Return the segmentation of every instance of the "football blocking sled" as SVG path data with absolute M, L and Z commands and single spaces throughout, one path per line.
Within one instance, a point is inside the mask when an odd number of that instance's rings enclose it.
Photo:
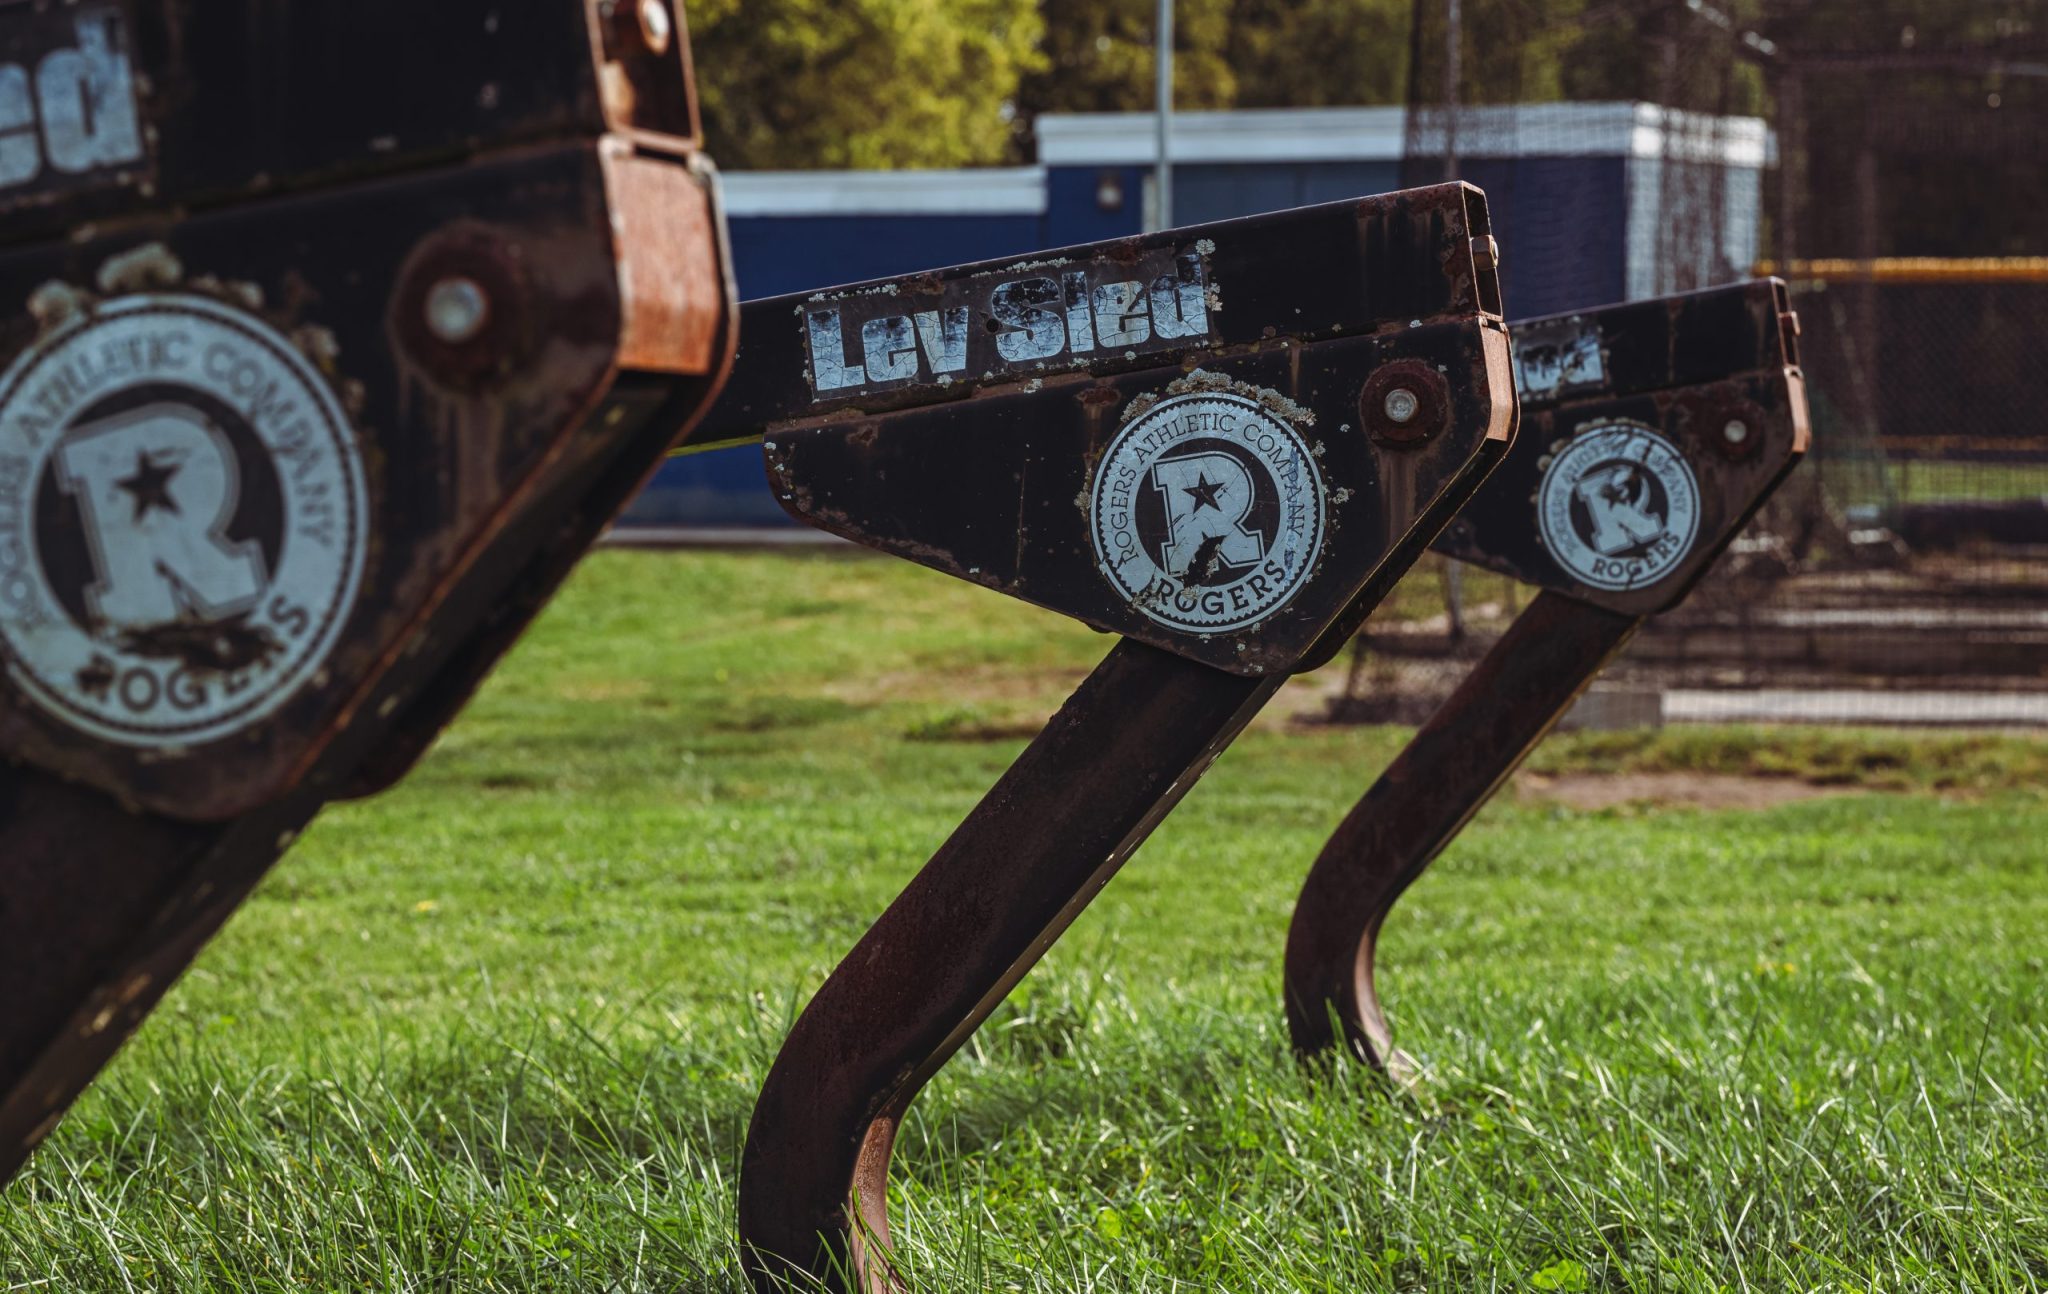
M 0 629 L 7 667 L 0 709 L 0 1180 L 5 1180 L 323 802 L 384 787 L 408 768 L 720 385 L 736 326 L 711 175 L 696 150 L 678 15 L 657 3 L 536 6 L 243 3 L 14 11 L 0 25 L 0 116 L 32 84 L 44 137 L 0 136 L 0 345 Z M 937 861 L 868 942 L 892 951 L 865 972 L 914 977 L 930 998 L 859 1024 L 865 1038 L 936 1066 L 1289 671 L 1327 659 L 1507 448 L 1515 403 L 1482 196 L 1455 185 L 753 307 L 747 375 L 693 445 L 770 439 L 769 471 L 792 510 L 840 532 L 1075 616 L 1127 638 Z M 875 1062 L 850 1055 L 823 1111 L 858 1121 L 815 1161 L 792 1125 L 799 1188 L 838 1181 L 820 1210 L 796 1204 L 763 1252 L 815 1255 L 820 1232 L 844 1238 L 850 1157 L 874 1120 L 855 1103 Z M 783 1101 L 850 982 L 842 975 L 806 1019 L 768 1099 Z M 749 1153 L 756 1202 L 790 1153 Z M 928 984 L 924 962 L 947 938 L 956 954 Z
M 712 176 L 699 154 L 681 16 L 663 0 L 505 5 L 492 0 L 159 0 L 8 7 L 0 18 L 0 651 L 0 1183 L 6 1179 L 324 801 L 389 780 L 433 735 L 715 393 L 729 361 L 734 308 Z
M 408 768 L 663 454 L 716 396 L 735 326 L 714 188 L 696 141 L 680 15 L 662 4 L 442 5 L 167 2 L 18 8 L 0 22 L 0 330 L 0 640 L 8 665 L 0 712 L 0 1179 L 18 1164 L 323 802 L 384 787 Z M 1288 675 L 1326 661 L 1508 450 L 1516 412 L 1483 199 L 1453 185 L 748 306 L 749 351 L 732 389 L 692 446 L 765 438 L 770 478 L 788 508 L 811 523 L 1119 633 L 1124 639 L 821 990 L 769 1076 L 744 1153 L 741 1226 L 757 1276 L 807 1271 L 886 1285 L 886 1170 L 895 1127 L 909 1102 Z
M 1288 676 L 1328 661 L 1506 452 L 1514 431 L 1513 383 L 1482 196 L 1468 186 L 1449 185 L 746 305 L 733 379 L 696 436 L 703 445 L 762 435 L 771 484 L 789 512 L 821 528 L 1115 632 L 1122 640 L 836 970 L 802 1014 L 764 1085 L 741 1160 L 740 1219 L 745 1258 L 764 1288 L 790 1276 L 888 1288 L 886 1177 L 895 1128 L 917 1092 L 997 1005 Z
M 1325 1052 L 1341 1038 L 1366 1061 L 1407 1074 L 1414 1065 L 1396 1050 L 1376 991 L 1374 961 L 1379 930 L 1392 906 L 1649 617 L 1681 601 L 1806 452 L 1810 429 L 1797 349 L 1798 326 L 1781 282 L 1768 280 L 1514 325 L 1522 430 L 1507 460 L 1435 545 L 1441 552 L 1540 587 L 1540 593 L 1350 812 L 1313 865 L 1292 921 L 1285 959 L 1285 1006 L 1294 1044 L 1304 1055 Z

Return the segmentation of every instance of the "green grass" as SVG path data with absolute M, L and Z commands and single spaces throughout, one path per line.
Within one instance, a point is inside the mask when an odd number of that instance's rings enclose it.
M 1569 739 L 1538 756 L 1548 767 L 1822 773 L 1834 784 L 1907 787 L 1729 815 L 1627 808 L 1592 814 L 1506 798 L 1482 814 L 1389 922 L 1382 971 L 1402 1044 L 1430 1066 L 1422 1095 L 1400 1095 L 1354 1065 L 1318 1079 L 1291 1063 L 1277 1009 L 1279 958 L 1295 888 L 1324 835 L 1402 740 L 1397 731 L 1258 728 L 1237 745 L 916 1106 L 898 1150 L 895 1211 L 903 1256 L 920 1289 L 2021 1291 L 2048 1287 L 2048 909 L 2041 746 L 2012 739 L 1708 732 Z M 835 557 L 604 555 L 594 560 L 413 779 L 381 800 L 331 811 L 277 869 L 3 1198 L 0 1291 L 738 1291 L 733 1180 L 753 1093 L 805 997 L 1015 754 L 1027 729 L 1108 646 L 1085 629 L 900 564 Z

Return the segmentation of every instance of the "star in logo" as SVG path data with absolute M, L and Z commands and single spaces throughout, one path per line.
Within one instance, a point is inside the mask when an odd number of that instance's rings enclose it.
M 1213 483 L 1208 480 L 1205 472 L 1198 477 L 1198 483 L 1192 487 L 1184 487 L 1184 492 L 1195 500 L 1195 509 L 1197 513 L 1203 506 L 1220 511 L 1220 505 L 1217 500 L 1217 494 L 1224 487 L 1222 482 Z
M 138 451 L 135 473 L 114 483 L 116 487 L 129 495 L 133 501 L 133 523 L 140 524 L 154 509 L 180 515 L 181 510 L 169 491 L 170 484 L 183 466 L 177 463 L 160 464 L 146 451 Z

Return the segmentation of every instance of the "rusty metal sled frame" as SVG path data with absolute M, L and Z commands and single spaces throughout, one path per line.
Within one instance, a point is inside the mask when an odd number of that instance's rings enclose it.
M 17 11 L 0 20 L 0 53 L 72 67 L 110 125 L 98 174 L 0 196 L 0 296 L 23 307 L 0 322 L 0 428 L 41 458 L 7 468 L 6 680 L 1 694 L 0 1179 L 8 1178 L 324 803 L 384 788 L 411 766 L 666 450 L 762 439 L 771 480 L 793 513 L 867 543 L 1076 617 L 1125 639 L 816 1003 L 769 1083 L 749 1146 L 741 1215 L 760 1271 L 847 1251 L 853 1160 L 879 1165 L 871 1129 L 943 1060 L 1289 673 L 1326 661 L 1507 450 L 1516 406 L 1483 196 L 1456 184 L 749 306 L 745 356 L 717 410 L 737 327 L 712 178 L 696 147 L 681 39 L 648 5 L 443 3 L 422 33 L 410 4 L 162 3 Z M 806 1053 L 875 970 L 918 998 L 852 1016 L 866 1039 L 915 1063 Z M 924 974 L 942 943 L 926 922 L 951 932 L 958 982 Z M 806 1072 L 823 1062 L 835 1101 L 809 1100 Z M 791 1099 L 838 1130 L 774 1116 Z M 868 1101 L 878 1062 L 896 1078 Z
M 1650 616 L 1680 603 L 1805 453 L 1810 433 L 1793 316 L 1781 281 L 1764 281 L 1514 325 L 1523 426 L 1516 448 L 1468 509 L 1437 541 L 1438 551 L 1540 587 L 1541 591 L 1345 817 L 1315 862 L 1294 912 L 1285 953 L 1285 1008 L 1293 1044 L 1304 1056 L 1325 1053 L 1341 1040 L 1361 1059 L 1402 1076 L 1415 1071 L 1412 1060 L 1396 1050 L 1375 982 L 1378 935 L 1392 907 Z M 1654 522 L 1627 533 L 1637 504 Z
M 744 306 L 742 350 L 727 392 L 697 435 L 705 445 L 763 435 L 770 481 L 786 509 L 812 525 L 1090 623 L 1123 639 L 830 977 L 799 1018 L 761 1092 L 742 1157 L 739 1210 L 744 1259 L 762 1288 L 793 1277 L 888 1288 L 886 1177 L 896 1127 L 915 1095 L 1024 975 L 1286 679 L 1329 659 L 1507 451 L 1516 413 L 1483 200 L 1475 189 L 1447 185 Z
M 0 73 L 39 98 L 33 130 L 13 115 L 0 166 L 0 712 L 0 1184 L 5 1182 L 324 802 L 388 783 L 429 741 L 716 393 L 732 354 L 734 302 L 714 175 L 700 153 L 679 5 L 580 0 L 507 6 L 488 0 L 149 0 L 8 7 L 0 16 Z

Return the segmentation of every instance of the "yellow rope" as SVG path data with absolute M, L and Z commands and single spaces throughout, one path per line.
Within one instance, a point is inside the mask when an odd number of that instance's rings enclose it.
M 1765 260 L 1755 268 L 1759 276 L 1777 275 L 1795 281 L 1866 281 L 1878 283 L 1990 283 L 2013 282 L 2048 283 L 2048 257 L 1970 258 L 1905 257 L 1868 260 L 1844 259 L 1795 260 L 1783 265 Z

